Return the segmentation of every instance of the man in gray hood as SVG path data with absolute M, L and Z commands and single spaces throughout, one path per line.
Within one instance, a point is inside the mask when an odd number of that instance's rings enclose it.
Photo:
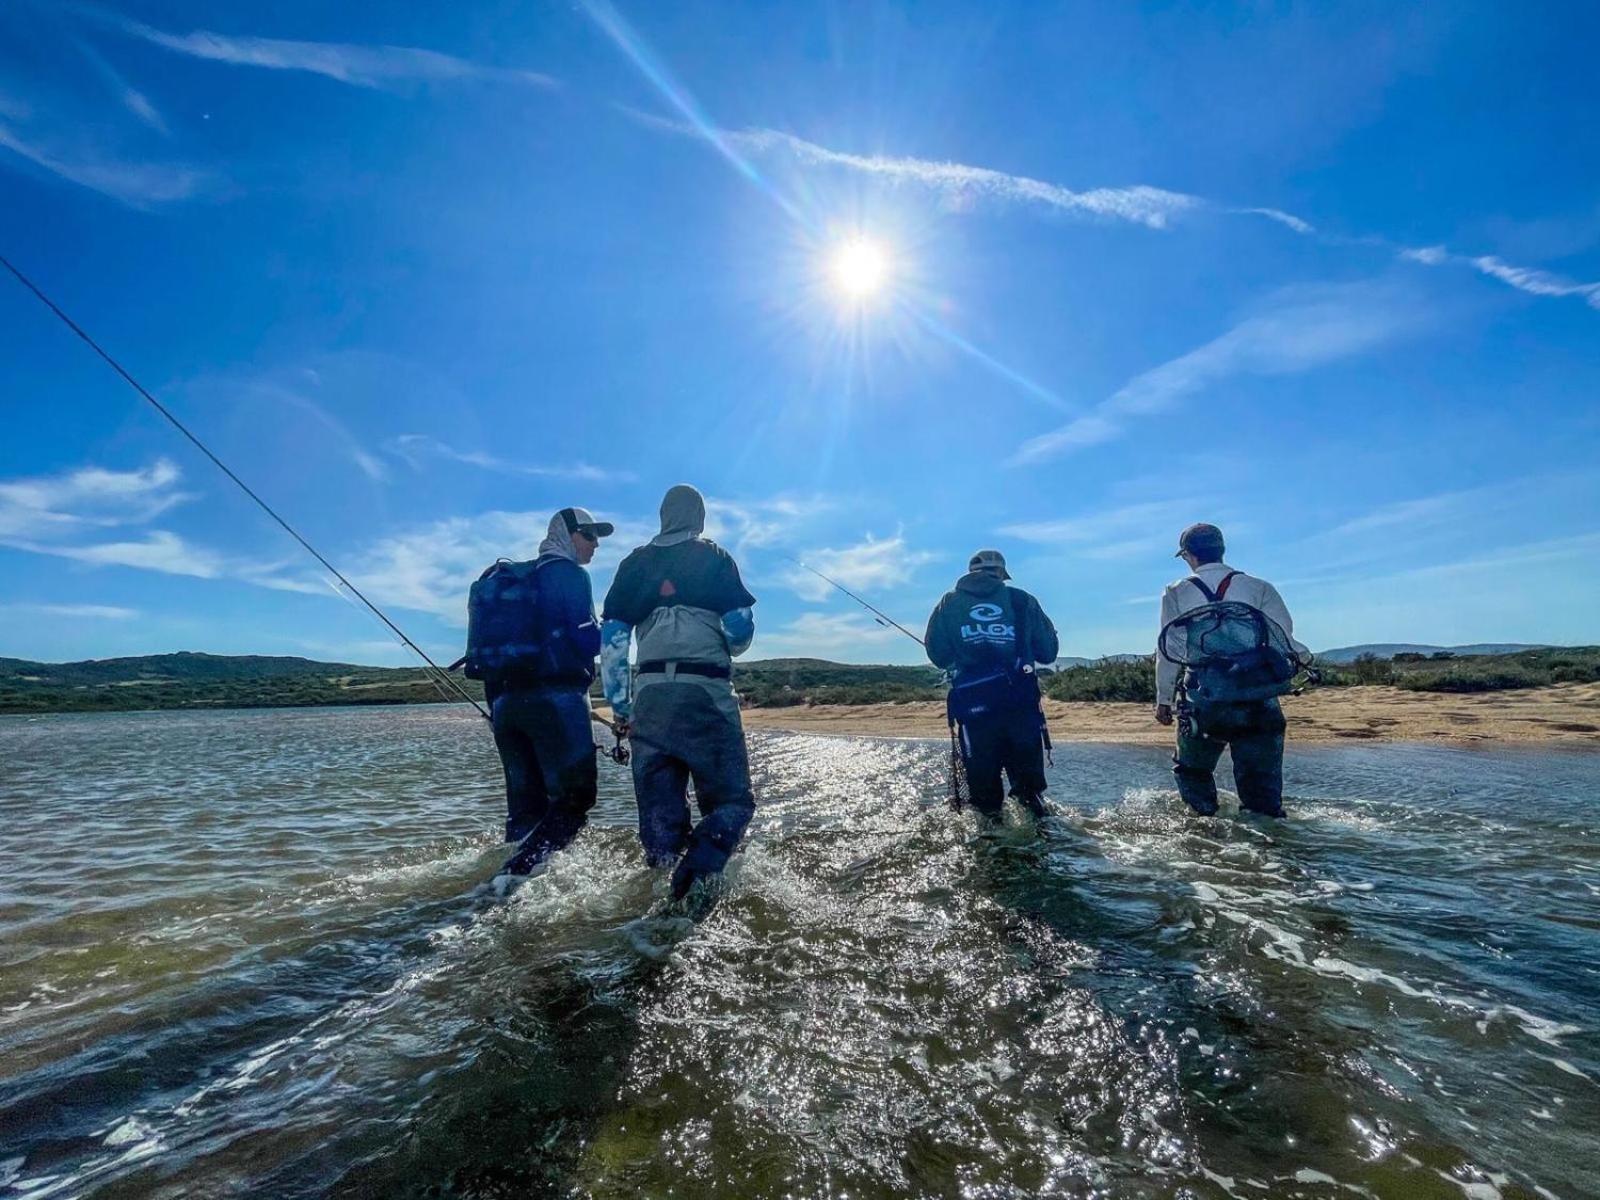
M 971 557 L 968 571 L 939 602 L 929 619 L 924 642 L 930 662 L 952 674 L 950 709 L 952 724 L 959 726 L 961 752 L 973 806 L 988 817 L 999 816 L 1003 804 L 1002 771 L 1009 778 L 1011 795 L 1035 817 L 1044 815 L 1044 726 L 1033 665 L 1053 662 L 1060 652 L 1056 630 L 1034 596 L 1005 582 L 1010 579 L 1003 556 L 996 550 L 980 550 Z
M 731 685 L 731 660 L 748 648 L 753 637 L 752 596 L 744 586 L 732 556 L 703 536 L 705 505 L 701 493 L 686 484 L 669 488 L 661 505 L 661 532 L 622 561 L 604 602 L 602 633 L 602 681 L 614 714 L 634 735 L 632 764 L 643 846 L 651 866 L 676 865 L 671 884 L 674 898 L 682 898 L 699 878 L 719 874 L 738 844 L 755 808 L 737 695 Z M 691 777 L 702 819 L 694 826 L 686 797 Z M 632 680 L 628 668 L 629 643 L 637 635 L 639 660 Z

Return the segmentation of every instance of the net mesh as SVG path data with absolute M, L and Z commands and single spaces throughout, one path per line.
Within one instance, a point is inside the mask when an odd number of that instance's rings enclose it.
M 1243 603 L 1222 601 L 1197 608 L 1173 620 L 1163 630 L 1160 641 L 1161 654 L 1168 661 L 1184 667 L 1198 668 L 1228 664 L 1263 650 L 1274 650 L 1299 668 L 1309 665 L 1303 653 L 1279 625 L 1259 610 Z

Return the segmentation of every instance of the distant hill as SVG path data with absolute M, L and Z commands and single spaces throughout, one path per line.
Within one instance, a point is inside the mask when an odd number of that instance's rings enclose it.
M 97 711 L 178 708 L 291 707 L 315 705 L 392 704 L 437 701 L 442 697 L 420 668 L 381 668 L 321 662 L 296 657 L 232 656 L 184 652 L 172 654 L 53 664 L 0 658 L 0 712 Z M 462 681 L 473 695 L 482 697 L 477 684 Z
M 438 702 L 443 698 L 421 669 L 370 667 L 297 658 L 182 653 L 57 664 L 0 658 L 0 713 L 24 713 L 404 704 Z M 1391 662 L 1393 653 L 1432 654 L 1441 648 L 1411 644 L 1372 644 L 1329 651 L 1323 676 L 1324 686 L 1383 684 L 1423 691 L 1474 691 L 1600 680 L 1600 648 L 1529 648 L 1482 645 L 1450 647 L 1454 659 Z M 790 658 L 735 664 L 734 681 L 746 703 L 759 707 L 823 704 L 895 703 L 939 699 L 943 694 L 941 673 L 932 667 L 843 664 L 818 659 Z M 1155 682 L 1149 656 L 1125 654 L 1093 660 L 1070 657 L 1057 660 L 1058 670 L 1043 682 L 1048 695 L 1060 700 L 1150 701 Z M 455 677 L 472 696 L 482 699 L 480 685 Z M 1378 661 L 1356 661 L 1365 653 Z
M 1396 644 L 1380 643 L 1344 647 L 1318 652 L 1317 658 L 1322 661 L 1337 664 L 1351 663 L 1363 655 L 1387 659 L 1399 653 L 1419 653 L 1427 655 L 1444 652 L 1462 657 L 1507 654 L 1528 650 L 1547 648 L 1544 644 L 1475 644 L 1451 646 L 1420 644 Z

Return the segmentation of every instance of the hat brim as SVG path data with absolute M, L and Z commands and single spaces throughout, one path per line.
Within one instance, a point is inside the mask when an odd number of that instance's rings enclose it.
M 615 532 L 615 524 L 608 522 L 595 522 L 587 524 L 580 525 L 579 529 L 597 538 L 602 538 L 610 536 Z

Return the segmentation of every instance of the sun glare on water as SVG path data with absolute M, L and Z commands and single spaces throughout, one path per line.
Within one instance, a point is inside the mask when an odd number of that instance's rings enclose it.
M 855 302 L 864 302 L 883 292 L 890 280 L 891 264 L 889 254 L 881 243 L 866 237 L 855 237 L 834 247 L 829 260 L 829 273 L 836 289 L 843 298 Z

